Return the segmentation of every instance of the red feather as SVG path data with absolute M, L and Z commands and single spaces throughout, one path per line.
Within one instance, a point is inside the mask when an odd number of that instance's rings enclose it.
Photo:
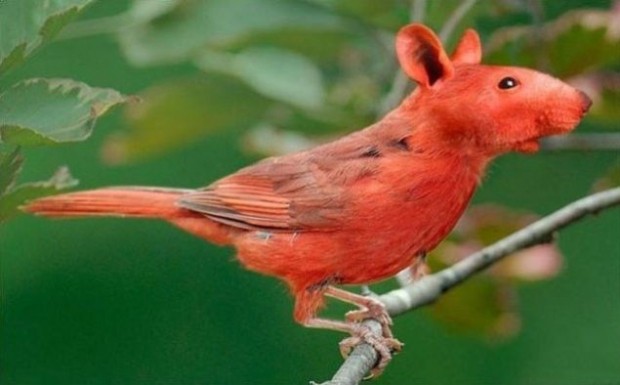
M 399 107 L 370 127 L 308 151 L 265 160 L 197 190 L 131 187 L 94 190 L 39 199 L 26 206 L 27 211 L 52 216 L 103 215 L 150 217 L 164 219 L 211 242 L 235 245 L 239 259 L 247 268 L 279 277 L 289 284 L 296 299 L 295 318 L 300 322 L 316 327 L 315 313 L 323 302 L 322 296 L 330 285 L 368 283 L 387 278 L 415 262 L 419 256 L 435 247 L 450 231 L 466 207 L 490 159 L 509 151 L 534 152 L 538 147 L 537 140 L 544 136 L 569 132 L 576 126 L 591 104 L 586 95 L 547 75 L 523 68 L 479 65 L 481 54 L 480 40 L 474 30 L 467 31 L 451 57 L 447 55 L 435 34 L 424 26 L 415 24 L 402 28 L 397 37 L 396 49 L 402 68 L 419 86 Z M 328 294 L 356 302 L 331 289 Z

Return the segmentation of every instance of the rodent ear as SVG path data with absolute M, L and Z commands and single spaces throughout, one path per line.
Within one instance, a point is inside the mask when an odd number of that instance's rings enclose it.
M 480 64 L 482 55 L 481 44 L 478 33 L 472 29 L 467 29 L 459 41 L 451 57 L 452 62 L 456 65 L 463 64 Z
M 454 72 L 454 68 L 439 39 L 433 31 L 421 24 L 411 24 L 402 28 L 398 33 L 396 39 L 396 52 L 401 66 L 405 73 L 422 87 L 429 88 L 435 84 L 438 80 L 444 80 L 453 76 Z

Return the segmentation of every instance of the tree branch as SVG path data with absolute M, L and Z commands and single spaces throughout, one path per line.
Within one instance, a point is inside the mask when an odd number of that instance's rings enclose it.
M 447 291 L 455 287 L 473 276 L 477 273 L 496 263 L 516 251 L 542 243 L 547 243 L 555 232 L 592 214 L 597 214 L 601 211 L 620 205 L 620 188 L 615 188 L 596 193 L 571 203 L 551 214 L 499 241 L 481 250 L 445 269 L 406 286 L 381 295 L 379 299 L 385 304 L 388 311 L 393 317 L 436 301 Z M 377 352 L 366 344 L 359 344 L 344 362 L 332 380 L 326 382 L 320 385 L 354 385 L 359 384 L 367 372 L 371 369 L 377 358 Z M 382 330 L 375 326 L 379 324 L 373 320 L 366 320 L 365 324 L 379 336 Z
M 382 116 L 391 110 L 402 100 L 410 86 L 411 82 L 402 70 L 398 70 L 394 77 L 389 91 L 379 103 L 378 116 Z M 445 42 L 450 36 L 458 24 L 472 7 L 473 7 L 478 0 L 466 0 L 457 6 L 440 32 L 439 37 Z M 425 14 L 426 1 L 422 0 L 413 0 L 411 7 L 411 13 L 410 18 L 412 22 L 422 22 Z
M 478 0 L 466 0 L 461 2 L 458 7 L 454 10 L 450 16 L 444 24 L 439 34 L 440 39 L 445 42 L 450 36 L 463 18 L 467 13 L 475 4 Z
M 411 22 L 422 22 L 425 17 L 427 5 L 427 0 L 412 0 L 412 2 L 410 10 L 410 14 L 409 18 Z
M 579 151 L 597 151 L 604 150 L 615 151 L 620 150 L 620 134 L 614 133 L 590 133 L 586 134 L 572 134 L 564 136 L 558 136 L 546 138 L 541 141 L 541 149 L 549 151 L 574 150 Z

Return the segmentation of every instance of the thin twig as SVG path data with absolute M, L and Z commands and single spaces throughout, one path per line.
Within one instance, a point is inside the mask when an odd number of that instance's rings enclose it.
M 410 83 L 408 78 L 402 70 L 398 70 L 393 80 L 389 91 L 379 104 L 378 115 L 382 116 L 394 108 L 403 98 L 408 89 Z
M 379 103 L 378 116 L 382 116 L 395 107 L 403 98 L 409 87 L 410 82 L 406 75 L 399 69 L 394 77 L 389 91 Z M 478 0 L 466 0 L 457 7 L 450 16 L 444 25 L 439 34 L 440 39 L 445 42 L 453 32 L 456 27 L 467 13 L 475 4 Z M 425 13 L 426 1 L 420 0 L 412 1 L 411 14 L 411 22 L 422 22 Z
M 602 151 L 600 150 L 616 151 L 620 151 L 620 134 L 616 133 L 591 133 L 587 134 L 573 134 L 565 136 L 561 136 L 545 138 L 541 142 L 541 149 L 549 151 L 571 150 L 582 151 Z
M 440 39 L 445 42 L 452 34 L 454 30 L 458 25 L 463 18 L 467 13 L 475 4 L 478 0 L 466 0 L 459 4 L 459 6 L 455 9 L 447 20 L 444 24 L 439 34 Z
M 423 22 L 423 21 L 425 17 L 427 5 L 427 0 L 413 0 L 412 5 L 410 11 L 410 21 L 415 22 Z
M 403 71 L 399 69 L 394 76 L 389 92 L 385 95 L 379 103 L 379 105 L 376 116 L 381 117 L 397 106 L 399 102 L 403 99 L 410 85 L 410 81 Z M 427 4 L 427 0 L 412 0 L 410 10 L 410 21 L 419 23 L 423 22 L 425 16 Z
M 394 290 L 379 297 L 393 317 L 434 302 L 447 291 L 457 286 L 474 275 L 517 251 L 540 243 L 547 242 L 552 234 L 559 230 L 588 216 L 616 206 L 620 206 L 620 188 L 614 188 L 588 196 L 572 203 L 505 238 L 473 254 L 450 267 L 439 272 L 425 277 L 418 281 L 399 289 Z M 378 354 L 372 349 L 368 349 L 368 345 L 363 344 L 356 347 L 337 372 L 339 376 L 321 385 L 355 385 L 360 383 L 369 368 L 367 362 L 375 362 Z M 377 330 L 378 337 L 381 331 Z
M 118 33 L 132 25 L 135 21 L 128 12 L 126 12 L 111 16 L 74 22 L 65 27 L 56 39 L 59 40 L 65 40 L 88 37 L 92 36 Z
M 347 358 L 345 362 L 334 375 L 331 380 L 320 384 L 311 381 L 310 385 L 355 385 L 362 381 L 366 375 L 374 366 L 378 358 L 378 354 L 376 350 L 367 343 L 362 343 L 356 347 Z M 382 332 L 382 328 L 380 323 L 373 319 L 368 319 L 362 323 L 371 330 L 375 335 L 380 336 Z
M 380 104 L 380 111 L 383 115 L 393 108 L 402 99 L 407 88 L 408 80 L 402 71 L 398 71 L 395 77 L 390 91 Z M 438 35 L 444 42 L 447 41 L 460 21 L 475 4 L 477 0 L 469 0 L 462 3 L 455 9 L 446 22 Z M 422 21 L 424 11 L 426 4 L 426 0 L 414 0 L 412 10 L 411 21 Z M 406 269 L 397 274 L 396 278 L 400 286 L 404 286 L 411 282 L 411 273 L 410 269 Z

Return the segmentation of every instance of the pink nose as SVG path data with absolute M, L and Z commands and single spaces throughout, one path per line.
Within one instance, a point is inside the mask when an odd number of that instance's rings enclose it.
M 588 95 L 582 91 L 578 90 L 578 92 L 582 100 L 582 108 L 584 113 L 588 111 L 592 104 L 592 101 Z

